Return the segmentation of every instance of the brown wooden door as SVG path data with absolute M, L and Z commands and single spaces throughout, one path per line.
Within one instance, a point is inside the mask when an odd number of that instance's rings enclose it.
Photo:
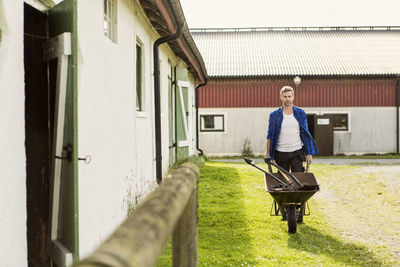
M 324 156 L 328 156 L 333 155 L 333 128 L 332 119 L 331 115 L 317 115 L 313 118 L 315 118 L 314 123 L 314 137 L 318 147 L 319 151 L 319 155 Z

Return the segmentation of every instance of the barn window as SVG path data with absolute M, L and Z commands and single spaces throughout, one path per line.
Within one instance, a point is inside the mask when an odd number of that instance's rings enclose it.
M 225 130 L 224 125 L 224 115 L 220 114 L 216 115 L 200 115 L 201 126 L 200 131 L 205 132 L 222 132 Z
M 103 25 L 104 29 L 104 35 L 109 38 L 109 39 L 115 43 L 116 43 L 117 29 L 117 12 L 116 0 L 103 0 L 104 2 L 104 21 Z
M 136 110 L 139 111 L 143 111 L 143 60 L 143 46 L 139 39 L 138 41 L 137 39 L 136 48 Z
M 349 130 L 348 123 L 348 114 L 346 113 L 342 113 L 344 114 L 331 114 L 332 116 L 333 127 L 334 131 L 347 131 Z

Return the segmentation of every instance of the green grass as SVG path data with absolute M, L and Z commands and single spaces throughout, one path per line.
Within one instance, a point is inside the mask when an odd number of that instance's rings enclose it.
M 386 181 L 375 182 L 376 174 L 372 173 L 366 178 L 359 173 L 360 167 L 348 166 L 331 166 L 315 165 L 312 169 L 322 187 L 329 187 L 336 191 L 331 195 L 320 192 L 309 201 L 312 214 L 304 218 L 304 224 L 298 224 L 298 234 L 288 234 L 286 222 L 281 221 L 280 217 L 269 216 L 273 198 L 264 190 L 263 173 L 244 163 L 231 163 L 207 162 L 201 169 L 199 188 L 198 260 L 200 266 L 279 266 L 283 265 L 294 266 L 396 266 L 393 254 L 387 246 L 368 241 L 368 231 L 356 230 L 351 229 L 360 225 L 359 216 L 355 216 L 354 209 L 363 209 L 363 220 L 374 223 L 382 223 L 381 220 L 368 218 L 368 214 L 379 208 L 379 204 L 386 197 L 395 204 L 400 202 L 395 199 L 396 195 L 385 187 Z M 387 235 L 400 242 L 397 230 L 399 213 L 386 223 Z M 171 266 L 171 244 L 169 243 L 156 266 Z M 365 194 L 372 194 L 378 199 L 366 200 Z M 382 209 L 382 214 L 389 211 L 390 207 Z M 354 232 L 354 236 L 347 235 Z

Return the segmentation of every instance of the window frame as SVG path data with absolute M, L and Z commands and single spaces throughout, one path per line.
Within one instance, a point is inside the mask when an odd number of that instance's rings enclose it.
M 348 118 L 348 114 L 344 113 L 333 113 L 335 114 L 331 114 L 332 118 L 333 130 L 336 131 L 348 131 L 349 127 Z M 336 121 L 335 118 L 337 116 L 347 116 L 345 117 L 346 121 L 345 119 L 346 126 L 344 127 L 338 127 L 334 125 Z
M 226 132 L 226 114 L 216 113 L 204 113 L 199 115 L 200 125 L 200 132 L 205 133 L 209 133 L 213 132 L 218 133 L 222 133 Z M 215 121 L 215 117 L 222 117 L 222 129 L 215 129 L 215 126 L 214 129 L 210 128 L 204 128 L 204 122 L 203 117 L 213 116 Z
M 103 31 L 105 36 L 112 41 L 112 42 L 117 43 L 117 0 L 103 0 Z
M 141 42 L 139 38 L 136 38 L 135 63 L 135 75 L 136 79 L 135 86 L 135 93 L 136 99 L 135 103 L 135 108 L 137 112 L 143 112 L 145 111 L 144 90 L 144 63 L 143 65 L 144 59 L 144 46 L 142 42 Z
M 327 112 L 323 112 L 323 114 L 326 114 L 331 116 L 333 131 L 339 133 L 346 133 L 351 132 L 351 126 L 350 128 L 351 122 L 351 112 L 347 111 L 331 111 Z M 334 118 L 335 115 L 346 115 L 347 117 L 347 127 L 345 128 L 335 128 L 333 124 L 334 124 L 335 119 Z

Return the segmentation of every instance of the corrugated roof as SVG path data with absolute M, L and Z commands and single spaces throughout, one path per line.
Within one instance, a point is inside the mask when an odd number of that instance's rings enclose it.
M 248 76 L 303 75 L 391 75 L 400 74 L 400 27 L 381 30 L 373 29 L 369 30 L 361 29 L 351 30 L 345 29 L 325 30 L 327 29 L 312 30 L 304 28 L 294 30 L 250 29 L 232 29 L 228 30 L 192 29 L 191 33 L 204 59 L 209 76 Z

